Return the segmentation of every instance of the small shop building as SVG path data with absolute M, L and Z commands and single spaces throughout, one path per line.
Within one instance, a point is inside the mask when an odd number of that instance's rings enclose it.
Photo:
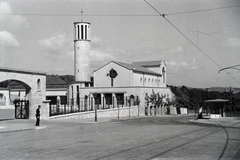
M 210 113 L 210 118 L 218 118 L 225 117 L 225 114 L 226 102 L 230 101 L 226 99 L 212 99 L 210 100 L 206 100 L 203 102 L 207 103 L 207 107 Z

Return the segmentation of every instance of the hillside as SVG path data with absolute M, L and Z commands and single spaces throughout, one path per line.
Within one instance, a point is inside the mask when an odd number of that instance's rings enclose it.
M 207 88 L 209 92 L 214 91 L 221 92 L 219 93 L 228 92 L 230 91 L 230 86 L 229 88 L 221 87 L 209 87 L 211 88 Z M 231 91 L 234 93 L 239 93 L 240 92 L 240 88 L 231 88 Z

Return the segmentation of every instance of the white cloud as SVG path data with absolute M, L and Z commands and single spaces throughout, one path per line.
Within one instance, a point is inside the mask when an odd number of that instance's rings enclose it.
M 111 55 L 107 53 L 95 50 L 91 50 L 90 53 L 90 59 L 93 61 L 99 61 L 112 60 L 114 57 Z
M 238 38 L 230 38 L 226 40 L 225 45 L 225 46 L 234 47 L 240 47 L 240 39 Z
M 48 55 L 54 55 L 58 56 L 70 53 L 69 48 L 69 42 L 67 41 L 67 37 L 65 33 L 55 33 L 52 37 L 40 40 L 39 39 L 39 44 L 42 50 L 43 51 Z
M 60 67 L 57 67 L 53 68 L 53 71 L 56 72 L 63 72 L 64 70 L 64 69 Z
M 180 62 L 179 65 L 180 66 L 188 67 L 188 64 L 185 62 Z
M 1 36 L 0 41 L 1 46 L 0 44 L 0 46 L 7 47 L 20 47 L 20 44 L 17 40 L 12 34 L 7 31 L 0 31 L 0 38 Z
M 175 66 L 177 63 L 173 61 L 169 61 L 171 62 L 167 62 L 166 61 L 167 65 Z
M 3 20 L 7 19 L 7 16 L 3 15 L 6 14 L 11 14 L 12 13 L 12 9 L 9 3 L 7 2 L 2 2 L 1 0 L 0 5 L 0 20 L 2 24 L 3 22 Z
M 23 27 L 28 27 L 27 19 L 25 17 L 18 15 L 14 15 L 8 16 L 3 14 L 12 14 L 12 10 L 13 10 L 9 2 L 0 2 L 0 19 L 1 23 L 4 23 L 6 27 L 6 28 L 11 27 L 15 27 L 19 28 L 25 26 Z
M 182 47 L 181 46 L 177 46 L 173 48 L 169 48 L 164 51 L 167 53 L 182 53 L 183 51 Z
M 168 65 L 176 67 L 188 67 L 189 65 L 185 62 L 181 62 L 169 61 L 171 62 L 167 62 L 167 66 Z
M 28 25 L 27 20 L 26 18 L 22 16 L 16 15 L 17 16 L 13 16 L 12 20 L 11 18 L 11 23 L 15 25 L 16 26 L 22 27 L 23 24 L 27 24 L 24 26 L 27 26 Z
M 12 9 L 9 3 L 7 2 L 5 2 L 1 1 L 0 4 L 0 14 L 8 14 L 12 13 Z
M 102 39 L 100 37 L 94 36 L 92 37 L 91 38 L 91 42 L 93 43 L 97 43 L 102 42 Z

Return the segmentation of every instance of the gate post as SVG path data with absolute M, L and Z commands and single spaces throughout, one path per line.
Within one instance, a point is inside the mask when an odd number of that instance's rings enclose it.
M 18 102 L 14 101 L 15 113 L 15 120 L 17 117 L 17 105 L 16 107 L 17 103 Z
M 95 112 L 95 122 L 97 122 L 97 108 L 99 107 L 99 103 L 97 98 L 97 94 L 95 93 L 93 94 L 94 98 L 94 102 Z M 96 105 L 96 103 L 97 103 L 97 104 Z
M 26 114 L 26 118 L 29 119 L 29 100 L 27 100 L 25 104 L 26 106 L 25 105 Z
M 49 119 L 51 110 L 50 109 L 50 104 L 51 100 L 44 100 L 43 102 L 42 100 L 41 110 L 42 108 L 41 115 L 42 118 L 40 119 L 47 119 L 48 120 Z

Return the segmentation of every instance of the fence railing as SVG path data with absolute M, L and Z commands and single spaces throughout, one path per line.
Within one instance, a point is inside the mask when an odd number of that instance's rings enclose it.
M 240 117 L 240 112 L 226 112 L 225 115 L 227 117 Z
M 50 102 L 49 115 L 52 116 L 64 114 L 92 111 L 96 109 L 95 108 L 99 110 L 109 109 L 127 106 L 129 107 L 131 106 L 135 106 L 139 104 L 139 100 L 137 95 L 136 97 L 132 97 L 112 98 L 107 98 L 103 97 L 103 98 L 94 99 L 93 97 L 87 98 L 81 98 L 71 99 L 67 99 L 67 102 L 60 102 L 54 101 L 54 100 Z

